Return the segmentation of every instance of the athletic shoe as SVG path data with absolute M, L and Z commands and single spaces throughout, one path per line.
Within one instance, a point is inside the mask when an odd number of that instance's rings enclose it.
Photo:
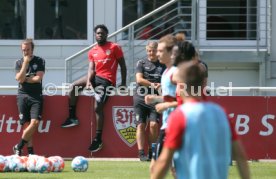
M 79 125 L 79 122 L 77 118 L 67 118 L 65 122 L 61 125 L 62 128 L 66 128 L 75 126 Z
M 92 152 L 96 152 L 100 150 L 100 148 L 101 150 L 103 146 L 103 142 L 101 141 L 96 140 L 98 139 L 94 139 L 92 142 L 92 143 L 89 148 L 88 150 L 90 150 Z
M 140 156 L 139 154 L 140 161 L 145 162 L 145 161 L 149 161 L 149 158 L 143 154 L 141 154 Z
M 17 145 L 16 144 L 13 148 L 13 151 L 15 155 L 21 156 L 22 154 L 22 150 L 18 149 Z

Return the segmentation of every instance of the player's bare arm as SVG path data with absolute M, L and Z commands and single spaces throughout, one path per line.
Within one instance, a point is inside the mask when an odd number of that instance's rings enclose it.
M 165 102 L 156 104 L 155 108 L 158 113 L 161 113 L 165 110 L 169 108 L 173 108 L 177 107 L 177 101 L 172 101 L 174 102 Z
M 90 60 L 87 74 L 87 76 L 86 89 L 92 89 L 93 87 L 91 81 L 95 74 L 95 67 L 94 62 L 91 62 Z
M 151 95 L 146 95 L 145 98 L 145 103 L 148 104 L 159 103 L 163 102 L 163 96 Z
M 232 155 L 234 160 L 236 160 L 239 173 L 242 179 L 250 179 L 250 175 L 249 168 L 247 161 L 246 155 L 244 149 L 239 140 L 232 142 Z
M 31 56 L 26 55 L 23 57 L 23 61 L 22 66 L 19 72 L 16 73 L 16 75 L 15 79 L 20 83 L 24 83 L 26 79 L 26 70 L 28 69 L 29 63 L 31 60 Z
M 145 79 L 144 78 L 142 73 L 136 73 L 136 82 L 140 85 L 142 86 L 151 87 L 157 90 L 161 87 L 161 84 L 159 83 L 153 83 Z
M 37 75 L 33 75 L 25 78 L 25 82 L 30 83 L 41 83 L 42 79 L 43 79 L 44 73 L 43 71 L 39 71 L 35 74 Z
M 126 65 L 124 57 L 123 57 L 118 60 L 120 68 L 121 68 L 121 81 L 122 79 L 121 84 L 120 86 L 126 86 L 126 78 L 127 72 Z
M 166 147 L 164 147 L 162 151 L 160 156 L 154 164 L 151 171 L 151 179 L 158 179 L 165 178 L 167 172 L 170 166 L 174 152 L 174 150 Z

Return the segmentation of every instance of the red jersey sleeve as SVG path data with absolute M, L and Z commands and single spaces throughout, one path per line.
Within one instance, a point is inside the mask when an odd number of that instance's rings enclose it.
M 181 106 L 183 103 L 182 97 L 180 96 L 179 95 L 177 92 L 176 96 L 177 106 Z
M 238 135 L 236 131 L 235 130 L 235 122 L 232 118 L 231 120 L 228 116 L 228 121 L 229 123 L 232 136 L 232 141 L 234 141 L 238 139 Z
M 231 132 L 232 137 L 232 141 L 234 141 L 238 139 L 238 135 L 235 129 L 235 121 L 233 119 L 229 118 L 229 116 L 226 109 L 224 107 L 223 109 L 224 111 L 227 116 L 227 117 L 229 124 Z
M 164 145 L 165 147 L 173 149 L 176 149 L 180 147 L 182 143 L 182 137 L 185 130 L 186 124 L 186 120 L 184 115 L 180 108 L 178 108 L 170 114 L 168 121 L 168 126 L 166 130 L 166 135 Z
M 115 48 L 114 49 L 116 60 L 118 60 L 122 58 L 123 56 L 123 52 L 121 48 L 118 44 L 115 44 Z
M 88 53 L 88 60 L 93 62 L 94 60 L 93 56 L 91 51 L 92 51 L 91 49 Z

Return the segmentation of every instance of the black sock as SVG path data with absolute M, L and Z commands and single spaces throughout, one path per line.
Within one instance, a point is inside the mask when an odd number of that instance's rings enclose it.
M 76 106 L 72 105 L 70 105 L 69 108 L 69 117 L 72 118 L 76 118 Z
M 27 147 L 28 153 L 28 154 L 32 154 L 30 155 L 34 154 L 34 150 L 33 147 Z
M 18 144 L 17 147 L 19 150 L 23 150 L 22 149 L 27 142 L 26 140 L 22 139 L 21 140 Z
M 152 157 L 152 148 L 149 148 L 148 151 L 148 156 L 150 160 Z
M 137 152 L 139 152 L 139 156 L 145 155 L 144 154 L 144 150 L 142 149 Z
M 96 130 L 96 139 L 97 141 L 101 141 L 102 139 L 102 130 Z

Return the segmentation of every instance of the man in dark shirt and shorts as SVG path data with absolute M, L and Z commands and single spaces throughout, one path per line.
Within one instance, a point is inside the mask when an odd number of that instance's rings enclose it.
M 19 112 L 19 116 L 20 124 L 24 126 L 25 128 L 23 132 L 22 137 L 19 143 L 14 146 L 13 149 L 14 153 L 20 156 L 22 155 L 22 149 L 26 143 L 28 147 L 28 154 L 34 154 L 33 146 L 32 144 L 32 140 L 34 132 L 38 129 L 39 121 L 41 120 L 42 108 L 43 104 L 42 89 L 42 79 L 44 75 L 45 69 L 45 60 L 40 57 L 33 55 L 34 45 L 32 39 L 27 39 L 22 42 L 21 48 L 23 55 L 21 59 L 16 61 L 16 74 L 15 79 L 19 82 L 18 89 L 17 104 Z
M 155 109 L 154 104 L 150 105 L 145 104 L 145 98 L 144 100 L 145 95 L 152 94 L 158 94 L 158 90 L 160 86 L 160 82 L 162 74 L 166 68 L 165 65 L 161 64 L 158 59 L 156 55 L 157 49 L 157 42 L 149 42 L 146 47 L 147 55 L 147 59 L 143 59 L 138 61 L 136 68 L 136 76 L 137 88 L 133 97 L 134 103 L 134 107 L 136 115 L 136 123 L 137 127 L 136 136 L 139 154 L 140 161 L 146 161 L 151 160 L 152 152 L 151 144 L 156 142 L 158 134 L 159 122 L 159 115 Z M 148 157 L 145 156 L 144 148 L 146 129 L 147 119 L 149 122 L 149 137 L 148 141 L 149 147 Z

